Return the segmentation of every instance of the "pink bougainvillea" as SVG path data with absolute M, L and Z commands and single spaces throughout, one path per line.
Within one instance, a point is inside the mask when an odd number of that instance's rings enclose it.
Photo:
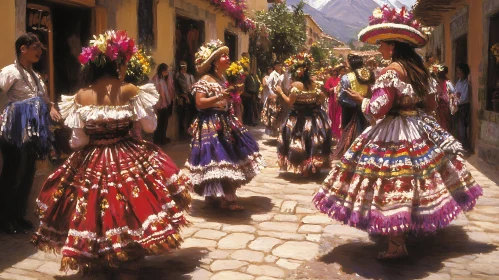
M 238 27 L 245 32 L 246 32 L 255 28 L 255 22 L 249 18 L 247 18 L 244 12 L 246 8 L 246 4 L 244 0 L 207 0 L 211 4 L 217 8 L 221 9 L 225 13 L 233 19 Z

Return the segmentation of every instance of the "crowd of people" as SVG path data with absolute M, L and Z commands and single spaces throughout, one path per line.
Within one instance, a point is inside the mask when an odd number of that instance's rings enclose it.
M 46 180 L 36 201 L 39 220 L 32 242 L 39 250 L 61 252 L 61 269 L 72 269 L 85 272 L 112 267 L 125 274 L 133 273 L 143 256 L 166 253 L 182 244 L 180 229 L 188 224 L 184 214 L 190 208 L 191 192 L 203 197 L 208 205 L 227 211 L 244 211 L 237 199 L 237 190 L 252 180 L 266 166 L 258 145 L 247 127 L 257 125 L 260 116 L 267 135 L 277 138 L 276 151 L 281 172 L 293 172 L 309 177 L 331 166 L 328 176 L 311 199 L 318 210 L 333 219 L 376 235 L 387 236 L 387 250 L 378 254 L 380 259 L 407 257 L 406 234 L 430 234 L 446 226 L 462 211 L 470 211 L 483 191 L 466 169 L 461 145 L 452 134 L 451 114 L 469 115 L 469 68 L 463 64 L 458 65 L 458 80 L 455 89 L 448 80 L 446 67 L 426 64 L 414 49 L 424 46 L 428 40 L 409 11 L 403 10 L 392 17 L 384 17 L 384 12 L 376 11 L 370 19 L 369 26 L 360 32 L 359 38 L 369 44 L 377 44 L 386 64 L 382 67 L 353 54 L 348 56 L 345 64 L 330 65 L 328 75 L 318 74 L 312 55 L 303 51 L 280 62 L 276 60 L 259 81 L 254 64 L 245 61 L 230 62 L 228 49 L 219 39 L 205 43 L 194 56 L 198 80 L 187 72 L 187 63 L 181 62 L 177 72 L 160 63 L 150 83 L 135 84 L 126 82 L 128 63 L 137 51 L 134 41 L 123 31 L 107 31 L 84 48 L 79 58 L 86 84 L 72 96 L 63 96 L 58 109 L 48 98 L 44 83 L 31 67 L 42 56 L 43 46 L 34 34 L 23 34 L 16 42 L 17 61 L 0 72 L 0 92 L 10 98 L 2 114 L 1 129 L 3 166 L 0 183 L 4 191 L 0 224 L 6 233 L 24 232 L 35 228 L 25 217 L 28 193 L 32 185 L 36 159 L 47 157 L 53 137 L 49 122 L 62 120 L 71 131 L 70 143 L 73 153 Z M 191 139 L 190 151 L 185 165 L 179 169 L 159 146 L 169 143 L 175 137 Z M 154 144 L 144 139 L 141 131 L 152 134 Z M 465 128 L 458 135 L 467 136 Z M 466 128 L 464 117 L 460 123 Z

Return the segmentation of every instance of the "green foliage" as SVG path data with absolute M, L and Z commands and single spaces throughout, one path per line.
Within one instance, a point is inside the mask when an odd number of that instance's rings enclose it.
M 310 52 L 316 64 L 319 65 L 323 64 L 325 62 L 328 52 L 327 54 L 327 49 L 324 48 L 319 44 L 314 43 L 310 48 Z
M 331 52 L 329 56 L 329 65 L 333 67 L 338 64 L 344 64 L 345 61 L 344 60 L 341 56 L 336 56 Z
M 375 51 L 379 48 L 375 45 L 365 44 L 359 48 L 357 49 L 360 51 Z
M 285 3 L 276 3 L 267 11 L 258 11 L 256 14 L 256 23 L 259 24 L 264 25 L 271 44 L 270 49 L 271 52 L 275 53 L 278 59 L 282 60 L 298 52 L 300 48 L 304 45 L 306 40 L 305 19 L 303 9 L 305 4 L 302 0 L 290 11 Z

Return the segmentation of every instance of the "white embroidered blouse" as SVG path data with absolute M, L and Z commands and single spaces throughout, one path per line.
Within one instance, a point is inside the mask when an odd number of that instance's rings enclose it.
M 41 78 L 40 75 L 33 71 L 29 72 L 25 69 L 16 61 L 15 63 L 7 66 L 0 70 L 0 94 L 7 94 L 7 102 L 11 102 L 20 101 L 39 96 L 43 97 L 44 101 L 49 105 L 50 100 L 46 90 L 46 87 Z M 5 104 L 0 104 L 0 109 L 2 109 Z
M 70 142 L 70 146 L 74 149 L 80 148 L 88 144 L 90 140 L 88 133 L 91 128 L 86 125 L 91 122 L 100 123 L 105 123 L 113 121 L 122 121 L 139 122 L 145 132 L 151 133 L 156 129 L 157 122 L 153 107 L 158 101 L 159 95 L 154 84 L 149 83 L 140 87 L 139 93 L 128 101 L 127 104 L 118 106 L 98 105 L 82 105 L 77 103 L 74 96 L 62 96 L 62 100 L 59 104 L 62 116 L 65 120 L 65 125 L 72 129 L 72 134 Z
M 398 73 L 393 70 L 388 70 L 378 78 L 372 88 L 372 98 L 365 98 L 362 103 L 362 110 L 367 117 L 373 117 L 377 119 L 382 117 L 390 111 L 408 111 L 415 110 L 417 103 L 424 101 L 417 95 L 412 86 L 412 85 L 401 80 Z M 434 81 L 432 81 L 428 90 L 428 95 L 436 95 L 436 85 Z

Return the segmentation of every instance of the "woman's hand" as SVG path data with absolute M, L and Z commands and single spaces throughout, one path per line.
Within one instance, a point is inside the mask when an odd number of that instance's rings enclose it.
M 361 104 L 364 98 L 362 95 L 357 92 L 350 89 L 347 89 L 345 90 L 353 101 L 359 104 Z
M 277 85 L 274 89 L 275 92 L 282 96 L 284 93 L 281 87 L 282 86 Z
M 228 100 L 231 97 L 225 96 L 224 96 L 219 99 L 218 100 L 215 104 L 215 108 L 216 107 L 220 109 L 222 109 L 226 107 Z
M 53 105 L 50 110 L 50 116 L 53 121 L 57 122 L 61 121 L 62 117 L 55 107 Z

